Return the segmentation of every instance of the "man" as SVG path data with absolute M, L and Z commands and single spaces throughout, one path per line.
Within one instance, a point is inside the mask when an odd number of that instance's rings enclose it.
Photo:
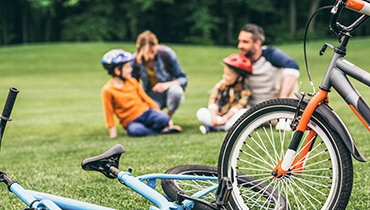
M 263 46 L 265 39 L 263 28 L 254 24 L 246 24 L 241 30 L 238 37 L 238 48 L 241 53 L 250 59 L 253 65 L 253 69 L 252 74 L 247 77 L 247 82 L 253 92 L 248 103 L 252 106 L 263 101 L 274 98 L 286 98 L 291 97 L 294 92 L 297 88 L 297 83 L 300 73 L 298 64 L 291 58 L 285 54 L 279 49 L 267 46 Z

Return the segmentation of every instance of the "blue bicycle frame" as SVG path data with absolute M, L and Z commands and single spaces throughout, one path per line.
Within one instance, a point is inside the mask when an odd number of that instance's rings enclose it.
M 119 181 L 151 202 L 156 206 L 151 206 L 149 210 L 191 210 L 195 204 L 190 200 L 186 200 L 180 204 L 170 201 L 164 196 L 155 190 L 156 182 L 157 179 L 193 180 L 210 180 L 214 181 L 218 179 L 217 177 L 198 176 L 188 175 L 164 174 L 149 174 L 141 176 L 135 178 L 128 172 L 121 171 L 117 177 Z M 16 181 L 10 181 L 9 190 L 15 194 L 19 198 L 29 207 L 37 209 L 63 210 L 67 209 L 82 210 L 112 210 L 112 208 L 105 207 L 76 200 L 50 194 L 24 189 Z M 204 196 L 217 189 L 218 185 L 214 185 L 194 194 L 192 197 L 201 198 Z M 142 182 L 146 180 L 146 184 Z

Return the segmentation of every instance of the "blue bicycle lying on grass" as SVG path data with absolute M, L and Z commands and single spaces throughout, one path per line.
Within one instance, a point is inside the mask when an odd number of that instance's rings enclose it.
M 81 166 L 84 170 L 100 172 L 110 179 L 118 179 L 118 181 L 131 189 L 150 201 L 155 205 L 150 207 L 151 210 L 189 210 L 198 209 L 202 210 L 223 209 L 241 209 L 239 205 L 229 203 L 228 198 L 232 189 L 231 180 L 224 178 L 219 179 L 216 167 L 193 165 L 186 165 L 174 167 L 161 174 L 148 174 L 136 177 L 132 176 L 132 170 L 122 171 L 119 168 L 119 162 L 121 155 L 125 152 L 125 148 L 121 145 L 117 144 L 105 152 L 97 156 L 86 159 L 82 161 Z M 10 192 L 14 193 L 17 197 L 27 205 L 26 210 L 61 210 L 59 209 L 88 210 L 98 209 L 101 210 L 111 210 L 112 208 L 97 205 L 51 194 L 25 189 L 16 181 L 9 178 L 4 172 L 0 172 L 0 181 L 6 184 Z M 244 176 L 236 179 L 241 189 L 245 189 L 244 194 L 249 196 L 248 204 L 250 209 L 285 209 L 285 201 L 279 193 L 268 186 L 250 177 Z M 11 120 L 10 115 L 17 95 L 19 91 L 15 88 L 11 87 L 1 116 L 0 127 L 0 147 L 2 138 L 7 122 Z M 163 195 L 154 189 L 157 185 L 157 180 L 161 180 L 161 186 L 166 195 Z

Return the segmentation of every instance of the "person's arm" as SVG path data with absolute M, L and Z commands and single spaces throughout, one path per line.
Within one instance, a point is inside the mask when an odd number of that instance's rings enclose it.
M 234 114 L 239 110 L 236 108 L 231 108 L 226 114 L 222 116 L 221 121 L 219 121 L 218 120 L 217 125 L 222 125 L 226 124 L 228 120 L 234 116 Z
M 292 93 L 294 89 L 298 79 L 297 78 L 295 75 L 284 75 L 282 81 L 280 92 L 278 97 L 281 98 L 288 98 Z
M 218 103 L 220 95 L 220 89 L 223 83 L 223 81 L 220 81 L 214 86 L 209 97 L 208 106 L 208 108 L 211 114 L 211 118 L 212 126 L 218 125 L 217 118 L 220 114 L 219 113 L 219 107 Z
M 280 98 L 284 98 L 289 97 L 292 93 L 299 77 L 300 76 L 299 67 L 299 66 L 296 61 L 287 55 L 281 50 L 276 48 L 271 48 L 270 46 L 266 52 L 266 58 L 271 61 L 271 64 L 279 68 L 283 68 L 283 77 L 281 83 L 280 91 L 278 97 Z
M 105 122 L 108 129 L 110 138 L 114 138 L 118 136 L 114 121 L 113 112 L 112 97 L 108 90 L 103 88 L 102 93 L 102 99 L 104 114 L 105 118 Z
M 211 116 L 211 125 L 214 126 L 218 125 L 217 115 L 218 116 L 219 116 L 218 111 L 218 106 L 214 103 L 210 104 L 209 103 L 208 108 L 209 109 Z
M 222 121 L 221 123 L 225 124 L 228 120 L 232 118 L 239 110 L 246 107 L 248 103 L 248 100 L 251 94 L 251 92 L 248 86 L 244 84 L 243 89 L 240 93 L 240 99 L 235 100 L 232 105 L 230 109 L 226 114 L 222 116 Z
M 109 130 L 109 134 L 110 138 L 116 138 L 118 135 L 117 130 L 115 126 L 108 128 Z
M 183 70 L 181 66 L 180 62 L 174 50 L 169 47 L 165 47 L 166 52 L 168 57 L 169 62 L 171 71 L 173 72 L 173 77 L 174 75 L 175 79 L 174 81 L 177 81 L 179 85 L 185 89 L 187 85 L 188 82 L 188 78 L 186 74 Z
M 158 93 L 162 93 L 171 87 L 171 86 L 176 85 L 180 86 L 181 85 L 179 81 L 178 80 L 174 80 L 172 81 L 160 83 L 156 83 L 158 84 L 154 85 L 152 89 L 153 91 Z

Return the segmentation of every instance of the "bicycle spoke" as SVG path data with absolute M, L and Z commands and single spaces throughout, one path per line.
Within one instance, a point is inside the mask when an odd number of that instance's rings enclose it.
M 276 163 L 273 158 L 268 151 L 263 141 L 263 139 L 259 134 L 257 130 L 255 132 L 258 138 L 257 138 L 259 141 L 260 142 L 259 144 L 252 136 L 250 136 L 253 141 L 257 146 L 259 148 L 263 150 L 261 151 L 263 151 L 265 155 L 267 155 L 270 160 L 272 163 L 272 165 L 271 166 L 275 164 L 276 164 Z M 260 145 L 260 143 L 261 143 L 263 146 Z M 268 163 L 267 161 L 266 159 L 266 163 Z M 259 155 L 259 153 L 256 154 Z
M 268 162 L 265 159 L 260 156 L 257 152 L 253 150 L 253 148 L 246 144 L 245 144 L 248 148 L 254 152 L 254 154 L 257 154 L 257 156 L 254 155 L 244 151 L 244 150 L 239 151 L 245 154 L 245 155 L 250 157 L 250 159 L 258 160 L 262 163 L 265 164 Z M 268 166 L 270 167 L 274 166 L 270 164 Z M 246 160 L 242 160 L 240 161 L 244 161 Z

